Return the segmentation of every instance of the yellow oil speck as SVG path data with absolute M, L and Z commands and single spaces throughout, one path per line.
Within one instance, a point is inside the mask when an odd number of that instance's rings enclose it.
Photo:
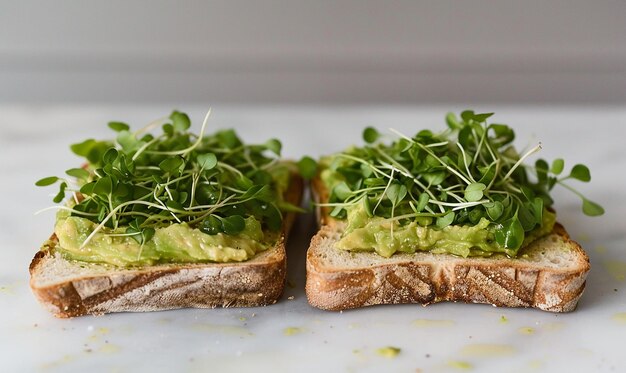
M 466 346 L 461 349 L 461 353 L 463 356 L 480 357 L 495 357 L 510 356 L 516 353 L 515 348 L 509 345 L 491 344 L 472 344 Z
M 376 351 L 377 354 L 383 357 L 388 358 L 394 358 L 398 355 L 400 354 L 401 350 L 400 348 L 391 346 L 385 346 L 387 347 L 378 348 Z
M 0 294 L 2 293 L 11 295 L 14 294 L 12 288 L 9 286 L 0 286 Z
M 500 318 L 500 323 L 505 324 L 509 322 L 509 320 L 505 317 L 507 316 L 502 315 Z
M 247 321 L 247 318 L 245 317 L 239 317 L 239 320 L 242 321 Z
M 304 329 L 296 327 L 288 327 L 284 329 L 283 330 L 283 334 L 286 336 L 291 336 L 299 334 L 304 332 Z
M 535 333 L 535 329 L 531 327 L 522 327 L 518 329 L 518 333 L 524 335 L 532 335 Z
M 601 254 L 605 254 L 607 252 L 607 248 L 604 246 L 600 245 L 595 247 L 595 251 Z
M 118 346 L 113 344 L 104 344 L 99 348 L 99 352 L 109 354 L 111 354 L 119 352 L 122 349 Z
M 535 370 L 541 369 L 543 366 L 543 362 L 540 360 L 531 360 L 527 365 L 528 369 Z
M 547 323 L 543 325 L 543 328 L 544 330 L 554 332 L 562 330 L 565 326 L 565 323 L 561 322 L 554 322 L 550 323 Z
M 429 328 L 446 327 L 450 327 L 455 325 L 455 321 L 449 320 L 441 320 L 421 319 L 417 319 L 412 322 L 412 325 L 422 328 Z
M 617 322 L 621 324 L 626 324 L 626 312 L 620 312 L 622 313 L 617 313 L 612 316 L 612 319 Z
M 46 369 L 52 369 L 57 368 L 67 363 L 69 363 L 75 360 L 75 357 L 71 355 L 64 355 L 62 358 L 48 363 L 41 365 L 41 368 L 45 370 Z
M 469 363 L 464 361 L 451 360 L 447 362 L 447 365 L 452 368 L 459 370 L 471 370 L 473 369 L 473 365 Z
M 359 349 L 355 349 L 351 352 L 356 355 L 361 355 L 361 351 Z
M 608 261 L 604 263 L 607 271 L 613 278 L 619 281 L 624 281 L 626 278 L 626 262 L 621 261 L 617 261 Z
M 96 334 L 93 334 L 91 335 L 87 338 L 88 343 L 89 342 L 95 342 L 99 340 L 100 339 L 100 335 Z
M 251 336 L 255 335 L 247 329 L 239 326 L 221 325 L 205 323 L 198 323 L 191 326 L 193 330 L 213 333 L 217 333 L 229 335 L 242 336 Z
M 357 323 L 351 323 L 349 324 L 348 325 L 348 329 L 357 329 L 361 327 L 361 325 Z
M 110 329 L 109 328 L 101 327 L 102 328 L 98 328 L 97 332 L 102 335 L 108 334 L 110 333 Z

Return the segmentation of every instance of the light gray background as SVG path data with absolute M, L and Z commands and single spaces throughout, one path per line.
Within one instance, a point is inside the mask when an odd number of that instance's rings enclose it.
M 436 102 L 475 103 L 585 104 L 592 103 L 624 104 L 626 100 L 626 1 L 580 1 L 576 0 L 528 1 L 298 1 L 56 1 L 30 0 L 26 1 L 0 1 L 0 102 L 73 102 L 115 102 L 221 103 L 354 104 L 383 103 L 415 104 Z

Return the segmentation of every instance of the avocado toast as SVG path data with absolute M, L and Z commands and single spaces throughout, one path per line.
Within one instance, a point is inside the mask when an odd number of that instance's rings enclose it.
M 189 307 L 232 307 L 268 305 L 276 302 L 283 290 L 286 271 L 285 242 L 302 194 L 303 183 L 294 164 L 279 159 L 281 144 L 276 138 L 255 146 L 244 144 L 233 130 L 223 130 L 205 136 L 208 114 L 198 135 L 189 132 L 190 120 L 186 114 L 174 111 L 170 116 L 131 133 L 129 125 L 119 122 L 108 123 L 117 135 L 115 141 L 98 141 L 91 139 L 72 145 L 72 151 L 88 160 L 84 167 L 66 170 L 70 178 L 48 177 L 36 182 L 40 187 L 58 183 L 59 191 L 55 198 L 57 215 L 54 233 L 35 256 L 30 266 L 31 288 L 39 301 L 56 316 L 65 317 L 126 311 L 147 311 Z M 160 126 L 161 132 L 155 135 L 149 133 Z
M 510 127 L 500 124 L 487 124 L 490 115 L 464 111 L 459 119 L 452 113 L 446 117 L 448 128 L 440 133 L 424 130 L 411 137 L 395 132 L 399 139 L 387 143 L 374 128 L 367 128 L 363 134 L 366 144 L 320 159 L 318 176 L 312 180 L 312 190 L 317 203 L 321 227 L 312 240 L 307 255 L 306 293 L 311 304 L 321 309 L 338 310 L 381 304 L 414 303 L 428 304 L 443 301 L 459 301 L 515 307 L 532 307 L 555 312 L 566 312 L 574 309 L 583 291 L 589 267 L 589 259 L 579 244 L 571 240 L 562 226 L 557 223 L 550 191 L 558 184 L 582 197 L 583 212 L 590 216 L 603 214 L 603 208 L 587 199 L 569 185 L 570 180 L 589 181 L 590 175 L 587 166 L 576 164 L 568 175 L 562 175 L 564 163 L 560 158 L 550 164 L 541 158 L 531 167 L 523 162 L 542 147 L 538 145 L 521 154 L 511 145 L 515 135 Z

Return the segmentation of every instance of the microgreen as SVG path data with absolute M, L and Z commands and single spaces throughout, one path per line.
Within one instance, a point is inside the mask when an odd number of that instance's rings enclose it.
M 318 165 L 316 161 L 312 158 L 308 156 L 305 156 L 299 160 L 297 164 L 300 173 L 302 177 L 308 180 L 314 177 L 317 173 Z
M 368 215 L 390 219 L 405 224 L 417 219 L 442 229 L 450 225 L 475 225 L 483 219 L 488 219 L 496 241 L 502 248 L 511 249 L 506 253 L 513 253 L 523 244 L 525 234 L 542 225 L 544 210 L 552 208 L 553 202 L 549 192 L 558 184 L 581 197 L 583 213 L 592 216 L 600 215 L 605 212 L 601 206 L 585 197 L 565 181 L 572 180 L 587 182 L 591 179 L 588 167 L 577 163 L 566 176 L 562 176 L 565 166 L 564 159 L 556 159 L 551 163 L 539 158 L 533 166 L 524 162 L 541 149 L 541 143 L 520 154 L 512 145 L 516 133 L 506 124 L 491 124 L 486 122 L 494 113 L 476 113 L 467 109 L 458 117 L 452 113 L 447 114 L 445 120 L 448 128 L 440 133 L 424 130 L 411 137 L 394 131 L 400 138 L 390 143 L 383 143 L 379 131 L 369 126 L 363 133 L 364 147 L 356 147 L 322 160 L 323 166 L 333 175 L 329 201 L 323 205 L 332 207 L 331 216 L 341 219 L 347 216 L 346 210 L 361 203 Z
M 245 145 L 233 130 L 223 130 L 211 135 L 204 135 L 208 114 L 198 135 L 188 132 L 192 122 L 185 113 L 174 111 L 161 127 L 162 133 L 149 134 L 154 124 L 133 133 L 127 123 L 111 122 L 107 124 L 116 134 L 116 141 L 99 141 L 91 139 L 72 145 L 71 150 L 88 161 L 84 168 L 73 168 L 65 171 L 73 180 L 52 176 L 37 181 L 36 186 L 46 186 L 59 183 L 59 191 L 53 199 L 58 203 L 65 199 L 67 191 L 75 197 L 68 206 L 57 206 L 62 209 L 71 208 L 72 215 L 90 219 L 98 226 L 83 244 L 83 247 L 96 232 L 106 229 L 124 228 L 126 233 L 140 243 L 150 240 L 156 229 L 174 223 L 185 223 L 208 234 L 224 233 L 235 236 L 245 228 L 245 217 L 251 216 L 260 222 L 263 228 L 273 231 L 280 230 L 282 223 L 282 212 L 299 210 L 281 198 L 290 174 L 284 163 L 278 162 L 282 145 L 276 138 L 259 145 Z M 310 170 L 316 166 L 305 160 L 304 167 Z

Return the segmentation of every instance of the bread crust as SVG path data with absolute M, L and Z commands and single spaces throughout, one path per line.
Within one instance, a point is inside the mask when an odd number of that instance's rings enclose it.
M 317 219 L 323 226 L 312 239 L 307 253 L 306 268 L 306 294 L 310 304 L 320 309 L 336 311 L 373 305 L 413 303 L 426 305 L 444 301 L 490 304 L 503 307 L 531 307 L 552 312 L 568 312 L 574 310 L 584 290 L 587 273 L 590 269 L 589 258 L 579 244 L 572 240 L 560 224 L 556 224 L 552 233 L 536 241 L 522 251 L 519 258 L 507 258 L 503 254 L 487 258 L 462 258 L 445 254 L 418 253 L 412 254 L 397 254 L 388 259 L 369 253 L 360 252 L 352 253 L 333 248 L 333 243 L 340 239 L 344 223 L 326 216 L 322 215 Z M 524 255 L 534 255 L 551 246 L 555 242 L 571 256 L 573 264 L 563 268 L 523 259 Z M 312 188 L 317 200 L 327 200 L 328 193 L 318 179 Z
M 42 305 L 57 317 L 66 318 L 90 314 L 97 315 L 114 312 L 137 312 L 189 308 L 242 307 L 264 306 L 276 303 L 283 291 L 286 273 L 286 238 L 295 218 L 294 214 L 287 214 L 283 222 L 283 229 L 275 246 L 244 262 L 189 264 L 168 264 L 135 268 L 119 268 L 104 264 L 89 264 L 65 260 L 54 254 L 54 247 L 58 242 L 54 234 L 36 254 L 29 267 L 31 290 Z M 299 204 L 303 189 L 303 180 L 294 173 L 285 197 L 290 203 Z M 51 283 L 43 281 L 49 268 L 60 262 L 68 270 L 68 274 Z M 83 274 L 76 276 L 71 274 L 71 269 L 77 269 Z M 86 266 L 88 270 L 79 270 Z

